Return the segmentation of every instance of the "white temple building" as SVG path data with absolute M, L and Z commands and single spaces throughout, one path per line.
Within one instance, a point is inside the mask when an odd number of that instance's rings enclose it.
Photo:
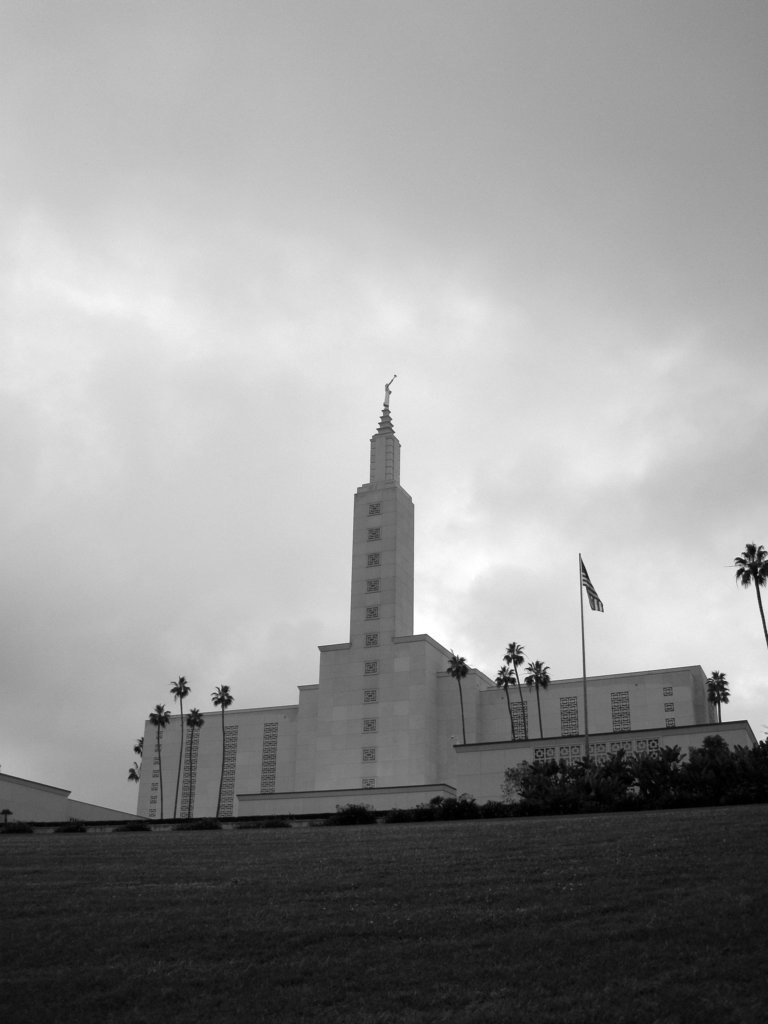
M 500 799 L 504 768 L 521 762 L 553 757 L 571 760 L 584 755 L 584 718 L 582 678 L 553 681 L 541 700 L 543 739 L 540 733 L 535 695 L 525 687 L 510 694 L 517 738 L 513 743 L 505 694 L 484 673 L 472 668 L 462 682 L 467 744 L 463 743 L 457 683 L 447 672 L 451 651 L 426 634 L 413 634 L 414 586 L 414 506 L 400 482 L 400 444 L 391 421 L 388 386 L 378 428 L 370 443 L 370 477 L 354 495 L 349 640 L 320 647 L 319 682 L 298 687 L 298 703 L 276 707 L 226 710 L 223 737 L 219 711 L 205 714 L 205 728 L 186 733 L 178 816 L 214 816 L 223 766 L 221 817 L 325 813 L 347 803 L 365 803 L 378 810 L 413 806 L 435 797 L 471 793 L 477 800 Z M 716 731 L 731 745 L 752 745 L 756 740 L 747 722 L 717 723 L 715 709 L 707 700 L 705 674 L 700 665 L 588 678 L 590 752 L 599 760 L 619 748 L 637 752 L 677 744 L 685 750 Z M 137 814 L 151 818 L 160 818 L 160 781 L 155 728 L 147 721 Z M 172 817 L 181 737 L 180 715 L 162 731 L 163 814 Z

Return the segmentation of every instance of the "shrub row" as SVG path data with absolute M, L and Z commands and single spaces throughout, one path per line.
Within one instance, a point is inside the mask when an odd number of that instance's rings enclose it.
M 511 803 L 493 800 L 479 806 L 472 796 L 464 794 L 456 798 L 434 797 L 429 803 L 421 804 L 413 808 L 395 808 L 378 816 L 370 805 L 352 804 L 337 807 L 336 813 L 325 819 L 323 824 L 333 826 L 347 825 L 374 824 L 381 818 L 385 823 L 462 820 L 510 816 L 513 809 Z
M 623 750 L 611 755 L 602 765 L 581 760 L 572 764 L 553 760 L 506 769 L 503 790 L 508 800 L 518 800 L 513 809 L 515 815 L 629 810 L 762 802 L 768 801 L 768 742 L 762 740 L 754 747 L 737 747 L 732 751 L 720 735 L 705 737 L 701 748 L 691 748 L 686 756 L 678 746 L 665 747 L 654 753 L 627 755 Z

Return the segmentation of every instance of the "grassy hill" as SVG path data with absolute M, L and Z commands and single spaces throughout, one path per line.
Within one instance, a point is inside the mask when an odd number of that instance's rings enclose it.
M 424 1022 L 546 1024 L 678 1024 L 762 1022 L 768 1019 L 765 936 L 768 923 L 768 805 L 628 814 L 329 828 L 194 832 L 0 836 L 0 889 L 3 939 L 0 1006 L 6 1024 L 35 1024 L 272 1021 L 284 1024 L 420 1024 Z

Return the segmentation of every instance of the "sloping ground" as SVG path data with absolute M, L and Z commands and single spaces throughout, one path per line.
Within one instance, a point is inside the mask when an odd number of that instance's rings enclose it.
M 768 998 L 765 964 L 765 931 L 768 920 L 768 805 L 613 815 L 332 828 L 19 836 L 0 836 L 0 889 L 4 938 L 0 985 L 3 1019 L 11 1024 L 188 1022 L 273 1021 L 283 1024 L 419 1024 L 423 1022 L 549 1024 L 644 1022 L 678 1024 L 763 1022 Z

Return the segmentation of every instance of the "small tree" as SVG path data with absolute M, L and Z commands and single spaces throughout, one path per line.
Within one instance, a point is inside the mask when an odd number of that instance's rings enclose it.
M 228 685 L 224 684 L 215 688 L 211 696 L 212 701 L 215 707 L 220 707 L 221 711 L 222 741 L 222 756 L 220 780 L 216 814 L 216 818 L 218 819 L 220 812 L 223 788 L 223 781 L 225 761 L 225 727 L 224 720 L 225 710 L 230 707 L 234 700 Z
M 707 681 L 707 691 L 708 701 L 717 707 L 718 723 L 722 723 L 721 710 L 721 705 L 729 703 L 729 698 L 730 694 L 728 682 L 724 673 L 714 670 Z
M 526 668 L 527 675 L 524 678 L 526 685 L 535 689 L 538 711 L 538 716 L 540 728 L 540 735 L 543 740 L 543 731 L 540 698 L 539 691 L 547 688 L 550 682 L 549 667 L 545 665 L 540 661 L 529 662 Z
M 190 730 L 189 745 L 189 760 L 188 764 L 189 770 L 188 802 L 187 809 L 187 818 L 191 817 L 192 805 L 192 754 L 195 730 L 201 729 L 204 724 L 204 718 L 201 712 L 197 708 L 193 708 L 187 715 L 186 723 Z
M 522 695 L 522 689 L 518 669 L 524 662 L 524 646 L 513 641 L 508 644 L 506 653 L 503 660 L 508 665 L 512 665 L 518 690 L 524 733 L 524 738 L 528 740 L 528 729 L 525 702 Z
M 466 746 L 466 736 L 463 697 L 461 681 L 467 675 L 469 670 L 464 657 L 458 656 L 452 652 L 447 671 L 456 680 L 459 690 L 461 717 L 463 742 Z
M 144 738 L 140 737 L 136 741 L 133 747 L 133 752 L 139 757 L 139 761 L 134 761 L 133 766 L 129 769 L 128 776 L 128 781 L 132 781 L 136 783 L 140 782 L 141 770 L 141 762 L 143 758 L 143 748 Z
M 181 733 L 176 785 L 173 818 L 177 818 L 177 812 L 179 788 L 181 776 L 184 740 L 184 724 L 183 701 L 185 697 L 189 695 L 191 689 L 184 676 L 180 675 L 177 681 L 171 684 L 170 691 L 173 696 L 174 702 L 178 699 L 180 706 L 180 725 Z
M 768 629 L 761 598 L 760 589 L 768 583 L 768 553 L 763 546 L 752 543 L 747 543 L 741 555 L 735 558 L 734 563 L 736 570 L 736 579 L 747 590 L 753 583 L 754 585 L 766 643 L 768 646 Z
M 160 814 L 161 820 L 164 816 L 163 791 L 163 780 L 161 754 L 161 733 L 168 725 L 170 718 L 170 712 L 166 710 L 164 705 L 158 704 L 149 716 L 149 721 L 156 729 L 156 739 L 158 758 L 158 768 L 160 800 Z
M 516 740 L 514 721 L 509 694 L 509 688 L 510 684 L 514 685 L 514 675 L 506 665 L 502 665 L 499 670 L 495 681 L 497 688 L 503 688 L 505 694 L 510 722 L 512 742 Z

